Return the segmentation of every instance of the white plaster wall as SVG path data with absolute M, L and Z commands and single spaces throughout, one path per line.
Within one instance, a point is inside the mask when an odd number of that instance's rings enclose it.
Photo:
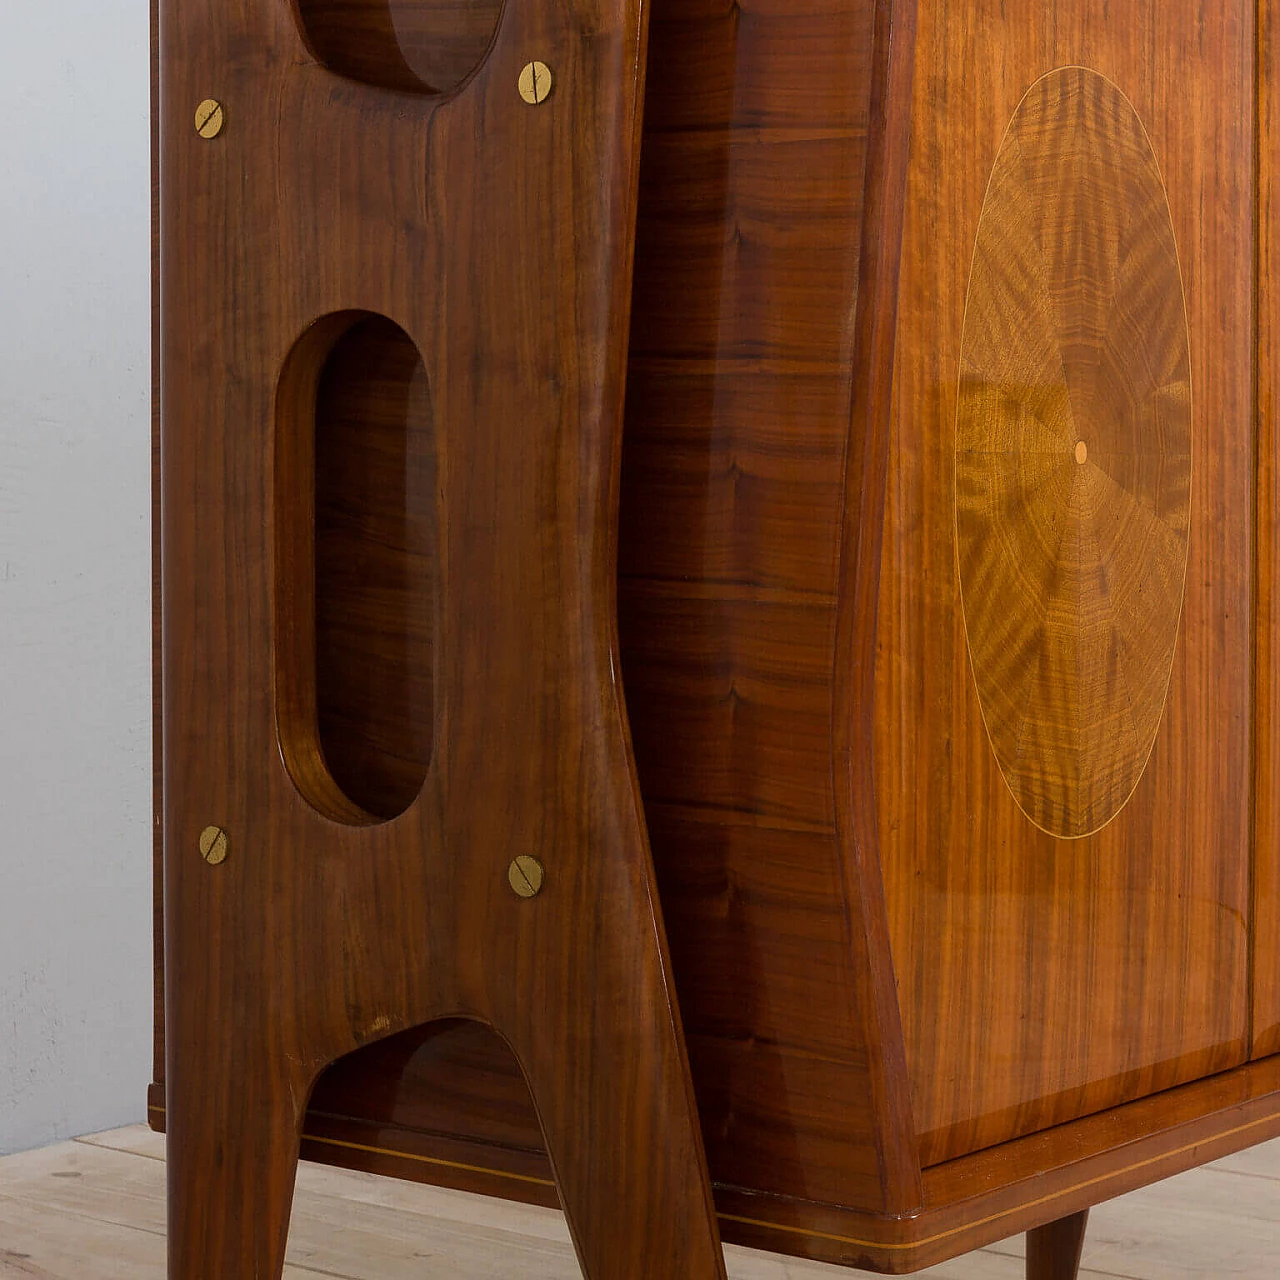
M 150 1069 L 149 286 L 149 16 L 147 0 L 44 0 L 3 4 L 0 28 L 0 1154 L 143 1118 Z

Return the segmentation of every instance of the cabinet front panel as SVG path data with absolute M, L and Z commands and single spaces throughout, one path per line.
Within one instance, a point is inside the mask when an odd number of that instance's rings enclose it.
M 934 0 L 921 6 L 879 630 L 876 761 L 881 848 L 921 1153 L 929 1165 L 1241 1063 L 1247 1042 L 1253 488 L 1254 20 L 1248 3 Z

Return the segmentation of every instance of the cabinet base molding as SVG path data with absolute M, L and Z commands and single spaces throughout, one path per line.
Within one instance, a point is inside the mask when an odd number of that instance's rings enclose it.
M 750 1193 L 719 1183 L 714 1188 L 721 1236 L 726 1242 L 889 1274 L 909 1274 L 1017 1234 L 1060 1223 L 1100 1203 L 1280 1135 L 1280 1058 L 1272 1058 L 924 1170 L 925 1206 L 914 1216 L 890 1217 L 827 1204 Z M 503 1146 L 346 1116 L 310 1112 L 303 1132 L 302 1157 L 316 1162 L 549 1207 L 559 1207 L 547 1157 L 534 1146 Z M 153 1084 L 150 1101 L 151 1127 L 164 1131 L 164 1090 Z M 1071 1272 L 1028 1271 L 1029 1280 L 1054 1280 Z

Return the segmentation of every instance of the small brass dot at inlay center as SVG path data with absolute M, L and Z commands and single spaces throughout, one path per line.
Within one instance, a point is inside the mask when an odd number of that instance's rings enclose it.
M 1088 456 L 1088 450 L 1085 441 L 1079 440 L 1075 447 L 1075 458 L 1078 464 L 1082 465 L 1086 463 Z

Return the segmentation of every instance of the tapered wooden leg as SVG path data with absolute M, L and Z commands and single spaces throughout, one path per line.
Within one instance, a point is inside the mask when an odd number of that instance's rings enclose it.
M 1026 1280 L 1077 1280 L 1089 1212 L 1085 1210 L 1027 1233 Z
M 630 901 L 639 909 L 619 919 L 583 923 L 546 963 L 553 966 L 586 939 L 581 957 L 558 969 L 554 985 L 572 1016 L 564 1024 L 576 1030 L 552 1038 L 545 1033 L 545 1010 L 508 1008 L 508 1038 L 524 1070 L 539 1117 L 562 1203 L 585 1278 L 595 1280 L 725 1280 L 725 1263 L 678 1018 L 663 971 L 659 928 L 644 901 L 602 888 L 596 901 Z
M 568 1054 L 559 1061 L 560 1080 L 548 1091 L 529 1073 L 533 1097 L 550 1098 L 551 1106 L 539 1105 L 546 1144 L 556 1175 L 557 1187 L 586 1280 L 725 1280 L 724 1262 L 713 1205 L 705 1194 L 706 1176 L 688 1107 L 684 1105 L 677 1075 L 658 1063 L 652 1077 L 611 1090 L 606 1073 L 583 1073 L 583 1062 Z M 564 1090 L 565 1080 L 576 1080 L 582 1089 L 576 1097 Z M 593 1055 L 595 1070 L 604 1065 Z
M 181 1071 L 166 1090 L 169 1216 L 169 1280 L 279 1280 L 283 1269 L 299 1149 L 300 1121 L 289 1083 L 246 1068 L 245 1060 L 218 1043 L 211 1029 L 203 1071 Z

